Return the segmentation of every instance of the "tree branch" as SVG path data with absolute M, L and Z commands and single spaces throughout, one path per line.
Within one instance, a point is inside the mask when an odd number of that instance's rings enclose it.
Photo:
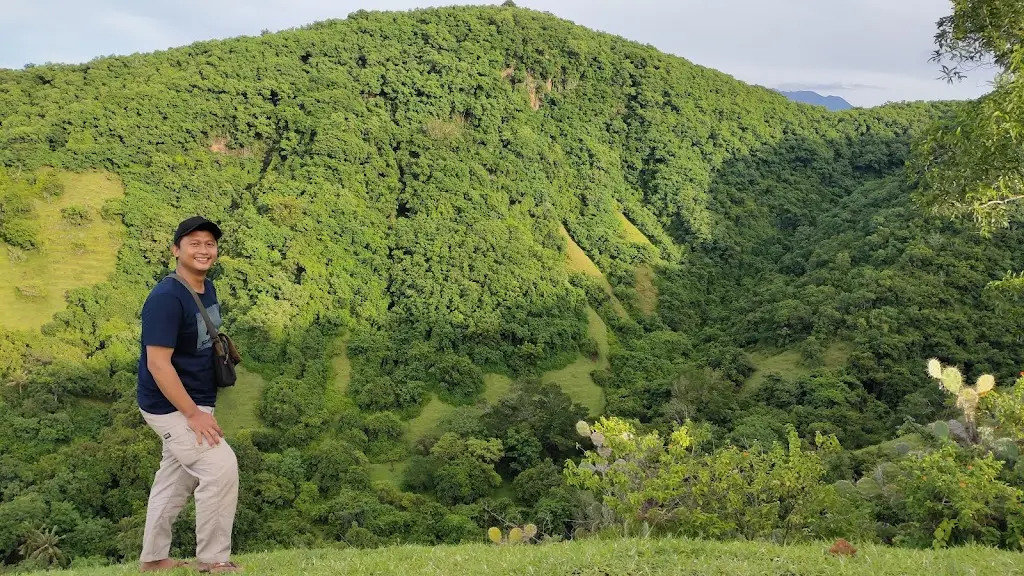
M 987 202 L 981 204 L 976 207 L 979 209 L 983 209 L 998 205 L 1003 205 L 1008 204 L 1012 202 L 1024 199 L 1024 194 L 1019 195 L 1015 195 L 1008 198 L 998 200 L 994 200 Z

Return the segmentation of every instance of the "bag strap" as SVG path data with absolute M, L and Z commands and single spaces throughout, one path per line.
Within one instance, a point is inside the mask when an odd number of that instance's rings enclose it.
M 188 289 L 198 307 L 206 325 L 213 343 L 217 343 L 219 339 L 219 334 L 213 322 L 201 300 L 199 295 L 187 281 L 174 272 L 167 277 L 172 278 L 180 283 Z

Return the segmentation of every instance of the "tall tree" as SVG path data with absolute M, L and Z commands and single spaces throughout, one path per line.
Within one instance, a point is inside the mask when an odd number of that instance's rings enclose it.
M 984 97 L 956 108 L 954 113 L 936 123 L 916 149 L 912 164 L 925 200 L 940 213 L 973 219 L 985 235 L 1024 216 L 1024 80 L 1020 77 L 1024 66 L 1024 4 L 1016 0 L 953 0 L 953 13 L 939 20 L 933 61 L 942 63 L 943 76 L 950 82 L 962 80 L 967 72 L 992 65 L 997 71 L 993 91 Z

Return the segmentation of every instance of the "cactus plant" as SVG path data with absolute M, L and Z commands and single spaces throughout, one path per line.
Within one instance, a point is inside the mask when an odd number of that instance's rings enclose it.
M 856 485 L 857 491 L 866 498 L 873 498 L 882 494 L 882 490 L 878 483 L 875 479 L 865 476 L 858 481 Z
M 534 540 L 538 532 L 538 527 L 534 524 L 530 523 L 523 526 L 515 526 L 510 529 L 507 535 L 503 535 L 500 529 L 492 526 L 487 532 L 489 540 L 496 544 L 524 544 Z
M 848 480 L 839 480 L 834 485 L 839 494 L 848 497 L 854 496 L 859 494 L 857 487 L 853 483 Z
M 1010 438 L 1000 438 L 994 442 L 994 452 L 996 453 L 997 457 L 1009 463 L 1016 463 L 1020 456 L 1019 448 L 1016 442 Z
M 892 449 L 896 454 L 900 456 L 904 456 L 908 454 L 913 448 L 911 444 L 905 441 L 900 440 L 892 443 Z
M 949 440 L 951 433 L 949 425 L 943 421 L 937 421 L 931 426 L 932 432 L 936 437 L 942 440 Z
M 891 462 L 882 462 L 877 465 L 872 474 L 872 477 L 880 488 L 884 488 L 891 483 L 894 479 L 898 477 L 900 473 L 899 467 L 895 464 Z
M 968 434 L 972 441 L 977 441 L 976 417 L 978 405 L 981 397 L 993 390 L 995 383 L 994 377 L 988 374 L 980 376 L 973 387 L 964 384 L 963 377 L 959 369 L 954 366 L 943 366 L 939 360 L 932 358 L 927 362 L 927 370 L 930 377 L 939 381 L 940 388 L 956 397 L 956 406 L 963 412 Z

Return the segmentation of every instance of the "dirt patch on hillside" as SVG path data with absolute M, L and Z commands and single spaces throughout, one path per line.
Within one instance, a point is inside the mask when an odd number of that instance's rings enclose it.
M 218 136 L 211 138 L 211 142 L 208 148 L 211 152 L 231 156 L 245 157 L 252 156 L 253 152 L 249 149 L 244 147 L 240 148 L 230 148 L 229 145 L 231 141 L 230 138 Z
M 212 152 L 219 153 L 223 154 L 228 152 L 227 145 L 228 140 L 225 138 L 214 138 L 209 148 Z
M 554 90 L 554 81 L 552 77 L 542 81 L 538 79 L 531 73 L 527 71 L 525 81 L 530 107 L 535 111 L 539 109 L 543 100 L 543 94 L 549 93 Z M 504 80 L 509 80 L 513 87 L 521 84 L 514 79 L 515 70 L 515 66 L 509 66 L 501 71 L 501 78 Z
M 545 82 L 541 82 L 534 78 L 532 74 L 527 73 L 526 78 L 526 82 L 529 98 L 530 106 L 534 111 L 539 110 L 542 100 L 538 90 L 543 87 L 545 93 L 550 92 L 552 83 L 550 79 Z

